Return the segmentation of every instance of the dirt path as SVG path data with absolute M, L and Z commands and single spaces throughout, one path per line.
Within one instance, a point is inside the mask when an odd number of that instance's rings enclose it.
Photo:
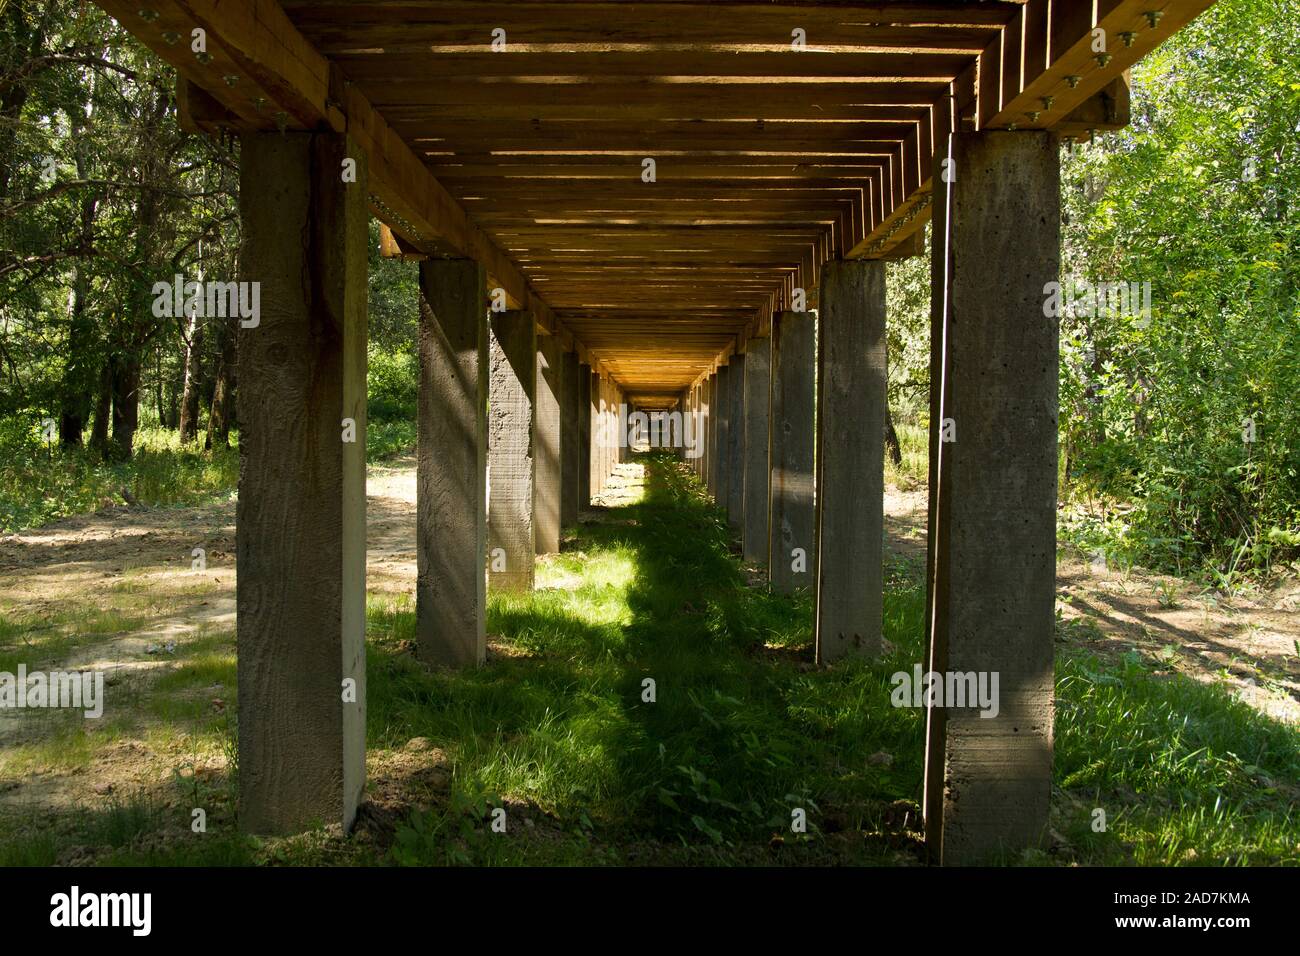
M 0 660 L 25 662 L 29 669 L 96 668 L 109 672 L 108 682 L 152 679 L 210 644 L 232 658 L 235 604 L 234 501 L 208 507 L 176 509 L 112 508 L 0 539 Z M 1063 553 L 1058 561 L 1058 605 L 1063 639 L 1104 655 L 1139 654 L 1200 681 L 1224 683 L 1251 707 L 1278 720 L 1300 723 L 1299 586 L 1294 582 L 1272 592 L 1230 598 L 1201 592 L 1184 582 L 1138 571 L 1119 572 L 1095 567 L 1081 557 Z M 368 575 L 371 594 L 410 596 L 415 578 L 415 460 L 408 456 L 370 467 L 368 485 Z M 919 569 L 925 564 L 925 491 L 890 488 L 886 498 L 886 528 L 891 558 Z M 0 799 L 38 796 L 43 771 L 23 772 L 19 785 L 0 748 Z M 22 712 L 0 712 L 0 747 L 31 738 Z M 110 766 L 62 782 L 69 800 L 91 791 Z M 639 491 L 630 474 L 617 476 L 606 490 L 609 505 Z M 220 713 L 225 693 L 218 681 L 197 692 L 210 711 Z M 140 764 L 139 743 L 128 733 L 115 760 L 135 766 Z M 171 774 L 175 753 L 160 756 L 146 775 Z M 195 755 L 196 766 L 220 767 L 223 756 L 211 752 Z M 194 568 L 193 548 L 206 550 L 206 568 Z

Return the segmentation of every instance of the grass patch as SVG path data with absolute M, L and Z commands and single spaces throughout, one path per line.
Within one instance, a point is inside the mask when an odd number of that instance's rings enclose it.
M 812 667 L 812 606 L 806 594 L 787 599 L 746 585 L 725 521 L 685 468 L 668 457 L 648 456 L 644 498 L 570 531 L 564 552 L 539 562 L 538 589 L 528 595 L 491 594 L 487 624 L 493 652 L 486 667 L 462 671 L 429 669 L 414 660 L 415 610 L 410 595 L 371 596 L 368 609 L 368 745 L 376 756 L 394 755 L 418 736 L 444 751 L 451 779 L 398 827 L 390 847 L 328 839 L 321 830 L 285 841 L 248 841 L 233 834 L 234 817 L 217 816 L 206 840 L 149 841 L 150 806 L 108 808 L 90 832 L 102 850 L 96 860 L 132 863 L 670 864 L 916 863 L 921 857 L 899 814 L 913 825 L 923 777 L 924 712 L 890 706 L 891 675 L 922 660 L 924 593 L 916 564 L 890 565 L 885 602 L 886 658 Z M 1070 844 L 1060 855 L 1027 854 L 1015 861 L 1161 865 L 1295 862 L 1300 836 L 1294 781 L 1300 777 L 1300 735 L 1238 703 L 1224 688 L 1202 685 L 1133 654 L 1113 662 L 1068 650 L 1058 659 L 1054 826 Z M 146 731 L 152 746 L 226 751 L 222 802 L 234 797 L 234 660 L 231 636 L 206 634 L 184 646 L 174 669 L 152 680 L 135 706 L 165 721 Z M 69 726 L 36 745 L 18 747 L 21 767 L 86 765 L 95 744 Z M 0 839 L 0 859 L 49 859 L 47 836 L 35 832 Z M 796 810 L 807 813 L 808 833 L 790 832 Z M 1107 812 L 1106 832 L 1091 829 L 1098 806 Z M 506 811 L 507 837 L 491 829 L 500 809 Z M 210 696 L 221 693 L 226 713 L 212 713 Z

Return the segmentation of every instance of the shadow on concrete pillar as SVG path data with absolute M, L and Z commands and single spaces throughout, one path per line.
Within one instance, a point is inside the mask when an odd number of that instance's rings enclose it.
M 489 363 L 484 269 L 471 259 L 429 260 L 420 264 L 420 377 L 417 458 L 417 654 L 424 662 L 446 666 L 478 665 L 485 660 L 487 406 Z
M 239 811 L 240 828 L 253 833 L 293 833 L 323 821 L 351 828 L 365 779 L 366 327 L 368 197 L 365 154 L 341 134 L 286 132 L 241 136 L 240 209 L 243 228 L 241 278 L 260 284 L 261 324 L 239 330 L 240 386 L 237 395 L 241 462 L 237 511 L 237 623 Z M 338 171 L 346 157 L 357 160 L 357 181 L 343 184 Z
M 818 347 L 817 487 L 816 500 L 818 559 L 815 636 L 817 662 L 826 664 L 851 654 L 876 655 L 882 651 L 883 601 L 883 439 L 886 395 L 885 340 L 885 264 L 880 261 L 830 261 L 822 267 L 819 290 Z
M 723 365 L 718 368 L 715 378 L 715 421 L 716 425 L 714 482 L 712 492 L 716 504 L 725 510 L 728 501 L 731 475 L 729 464 L 730 416 L 731 408 L 730 393 L 731 370 L 729 365 Z
M 771 370 L 772 384 L 770 439 L 770 543 L 768 569 L 770 585 L 775 592 L 789 594 L 814 584 L 816 555 L 814 501 L 814 385 L 816 354 L 816 317 L 813 313 L 779 312 L 773 321 Z
M 769 462 L 770 378 L 770 338 L 748 340 L 744 370 L 744 410 L 743 519 L 742 541 L 744 562 L 748 565 L 766 567 L 769 547 L 768 524 L 770 507 L 769 490 L 770 471 Z
M 592 482 L 591 451 L 592 441 L 592 383 L 593 376 L 590 366 L 580 362 L 577 377 L 577 412 L 578 478 L 577 505 L 579 510 L 586 509 L 591 506 Z
M 727 479 L 725 505 L 729 524 L 734 531 L 743 531 L 744 453 L 746 439 L 744 394 L 746 357 L 742 354 L 733 356 L 729 365 L 727 398 L 728 412 L 727 419 L 726 462 Z
M 491 314 L 488 464 L 489 485 L 488 550 L 489 586 L 498 590 L 531 591 L 534 583 L 535 543 L 533 520 L 534 494 L 534 425 L 536 378 L 536 325 L 532 314 L 525 311 L 508 311 Z
M 562 375 L 560 402 L 561 422 L 561 526 L 571 526 L 578 521 L 580 469 L 579 420 L 579 358 L 575 352 L 564 352 L 560 358 Z
M 554 336 L 544 335 L 538 338 L 536 386 L 534 524 L 537 554 L 557 553 L 560 549 L 561 531 L 561 401 L 563 390 L 562 352 Z
M 925 810 L 927 842 L 942 864 L 967 864 L 996 860 L 1041 843 L 1046 836 L 1051 793 L 1057 470 L 1058 320 L 1044 316 L 1045 287 L 1059 277 L 1060 200 L 1058 139 L 1048 132 L 955 133 L 947 145 L 954 180 L 935 189 L 933 277 L 933 348 L 932 459 L 928 670 L 975 675 L 992 691 L 997 676 L 996 713 L 949 700 L 928 710 Z

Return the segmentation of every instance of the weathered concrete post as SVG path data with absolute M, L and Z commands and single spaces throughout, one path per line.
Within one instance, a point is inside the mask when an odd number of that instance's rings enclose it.
M 562 386 L 561 397 L 561 526 L 570 526 L 576 524 L 578 519 L 580 470 L 579 419 L 579 358 L 576 352 L 566 352 L 561 355 Z
M 883 649 L 883 441 L 886 394 L 885 339 L 885 267 L 883 261 L 828 261 L 821 272 L 818 326 L 820 340 L 817 436 L 817 512 L 818 569 L 816 615 L 816 655 L 818 663 L 829 663 L 850 654 L 876 655 Z
M 557 553 L 560 549 L 561 521 L 561 403 L 563 392 L 563 376 L 560 347 L 554 336 L 545 335 L 538 337 L 536 388 L 534 522 L 537 554 Z
M 477 665 L 485 659 L 486 468 L 487 458 L 488 341 L 484 270 L 473 260 L 447 259 L 420 263 L 420 378 L 417 456 L 417 654 L 423 661 L 446 666 Z
M 925 801 L 927 841 L 942 864 L 975 863 L 1038 844 L 1046 835 L 1051 791 L 1058 384 L 1058 323 L 1044 315 L 1045 286 L 1059 277 L 1060 201 L 1058 139 L 1048 132 L 995 132 L 953 134 L 947 147 L 957 176 L 936 191 L 933 299 L 938 318 L 932 337 L 941 385 L 932 432 L 938 432 L 929 606 L 931 638 L 928 670 L 975 675 L 992 691 L 993 707 L 938 705 L 929 709 Z
M 604 383 L 600 374 L 593 369 L 591 384 L 591 418 L 590 453 L 591 469 L 590 473 L 591 491 L 593 498 L 601 492 L 604 483 L 603 462 Z
M 241 460 L 237 514 L 237 629 L 239 700 L 240 825 L 250 833 L 293 833 L 320 821 L 352 826 L 365 777 L 365 698 L 366 510 L 365 485 L 368 194 L 365 154 L 342 134 L 253 133 L 242 137 L 240 208 L 243 230 L 241 278 L 260 284 L 261 323 L 238 331 L 241 379 L 237 395 Z M 356 159 L 356 182 L 341 183 L 339 171 L 345 158 Z
M 717 377 L 715 372 L 706 379 L 704 386 L 705 455 L 703 461 L 705 487 L 708 495 L 715 496 L 717 478 L 716 471 L 717 457 L 716 453 L 717 421 L 716 411 L 717 403 Z
M 781 594 L 812 586 L 815 579 L 814 478 L 814 415 L 815 317 L 813 313 L 779 312 L 773 324 L 770 470 L 771 506 L 768 574 L 772 589 Z
M 726 501 L 721 503 L 726 507 L 729 523 L 733 530 L 741 531 L 743 527 L 745 420 L 744 385 L 746 357 L 742 354 L 733 356 L 729 366 L 727 396 L 726 472 L 728 476 L 726 483 Z
M 592 369 L 585 363 L 580 363 L 577 376 L 577 436 L 578 500 L 577 505 L 580 510 L 590 507 L 591 501 L 593 472 L 591 459 L 592 441 L 591 435 L 593 414 Z
M 730 365 L 723 365 L 717 370 L 715 399 L 716 411 L 716 430 L 715 449 L 716 455 L 715 478 L 713 490 L 715 504 L 725 509 L 728 501 L 730 482 L 729 457 L 729 441 L 731 404 L 730 399 Z
M 534 581 L 535 543 L 533 515 L 534 499 L 534 424 L 537 359 L 536 323 L 531 313 L 524 311 L 508 311 L 491 314 L 489 438 L 489 477 L 488 554 L 489 586 L 496 589 L 532 591 Z
M 769 552 L 769 422 L 771 379 L 770 366 L 770 338 L 748 340 L 744 371 L 744 429 L 745 435 L 743 493 L 744 523 L 742 538 L 744 560 L 748 565 L 766 566 Z
M 616 396 L 616 410 L 618 433 L 618 454 L 617 461 L 621 463 L 631 461 L 633 452 L 632 443 L 632 437 L 629 432 L 630 426 L 629 417 L 631 410 L 621 393 Z

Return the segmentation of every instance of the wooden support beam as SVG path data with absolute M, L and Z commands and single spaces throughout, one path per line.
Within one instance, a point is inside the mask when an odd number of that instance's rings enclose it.
M 512 307 L 531 310 L 545 331 L 555 332 L 559 327 L 550 306 L 538 296 L 518 267 L 478 226 L 364 96 L 348 79 L 302 36 L 275 0 L 149 0 L 147 8 L 132 0 L 96 0 L 105 9 L 162 58 L 173 64 L 187 81 L 199 87 L 235 117 L 233 125 L 236 130 L 309 129 L 324 127 L 347 132 L 369 159 L 371 190 L 380 218 L 415 247 L 433 257 L 471 257 L 487 270 L 490 287 L 504 288 Z M 193 54 L 189 39 L 194 28 L 205 30 L 206 53 Z

